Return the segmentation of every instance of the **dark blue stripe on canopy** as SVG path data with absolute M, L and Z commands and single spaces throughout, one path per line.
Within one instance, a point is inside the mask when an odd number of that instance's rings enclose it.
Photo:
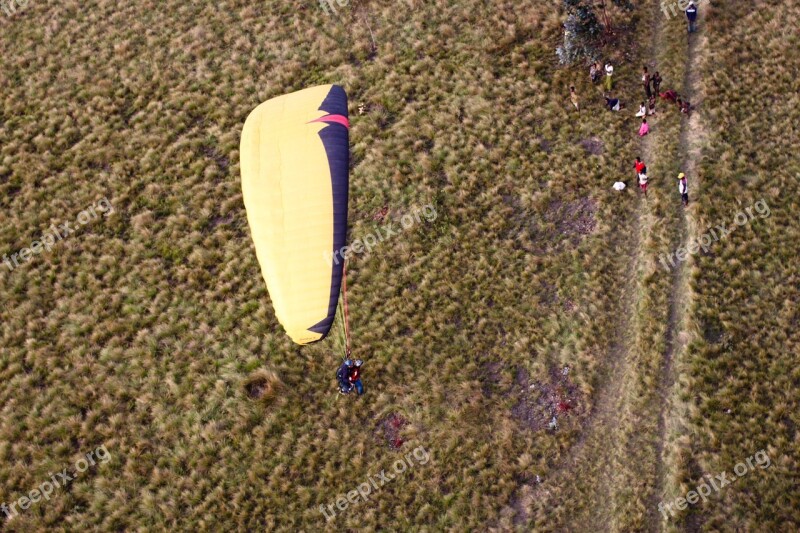
M 345 245 L 347 233 L 348 194 L 349 184 L 349 129 L 343 125 L 331 122 L 318 133 L 327 153 L 332 181 L 333 203 L 333 252 L 331 287 L 328 316 L 308 330 L 327 336 L 335 316 L 343 274 L 344 260 L 340 252 Z M 319 109 L 333 115 L 348 116 L 347 95 L 342 87 L 334 85 L 322 103 Z

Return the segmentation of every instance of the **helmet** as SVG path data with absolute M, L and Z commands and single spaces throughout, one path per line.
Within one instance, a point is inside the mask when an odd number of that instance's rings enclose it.
M 682 172 L 678 174 L 677 178 L 680 179 L 684 178 L 685 176 L 686 175 Z
M 353 365 L 353 361 L 349 358 L 344 361 L 346 362 L 344 362 L 347 367 L 352 367 Z
M 355 361 L 355 366 L 358 367 L 362 366 L 363 365 L 363 361 L 359 359 Z

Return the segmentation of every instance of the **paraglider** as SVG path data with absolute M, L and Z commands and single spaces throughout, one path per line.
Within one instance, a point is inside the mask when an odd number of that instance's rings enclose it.
M 342 346 L 345 360 L 337 375 L 341 392 L 363 391 L 360 375 L 361 360 L 355 367 L 350 359 L 351 352 L 346 277 L 346 261 L 337 259 L 337 252 L 344 249 L 347 233 L 349 150 L 349 126 L 347 97 L 343 87 L 327 84 L 274 98 L 261 104 L 247 116 L 242 132 L 240 152 L 243 197 L 256 253 L 277 318 L 291 339 L 300 346 L 324 339 L 328 334 L 338 313 L 342 332 Z
M 344 263 L 332 261 L 332 254 L 345 245 L 347 229 L 349 151 L 349 127 L 347 97 L 343 88 L 334 84 L 310 88 L 271 99 L 259 105 L 247 118 L 242 131 L 240 154 L 243 198 L 259 264 L 278 319 L 294 343 L 304 345 L 324 339 L 334 322 L 343 277 Z
M 351 358 L 346 358 L 342 363 L 338 369 L 336 375 L 340 393 L 347 394 L 351 391 L 353 386 L 350 382 L 350 372 L 354 364 Z

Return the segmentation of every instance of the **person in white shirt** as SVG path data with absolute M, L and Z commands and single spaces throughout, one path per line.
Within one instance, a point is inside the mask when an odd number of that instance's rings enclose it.
M 645 197 L 647 197 L 647 187 L 648 179 L 647 175 L 643 173 L 639 173 L 638 177 L 639 181 L 640 190 L 643 192 Z
M 688 192 L 688 187 L 687 180 L 685 175 L 682 171 L 678 176 L 679 193 L 681 194 L 682 204 L 683 202 L 684 207 L 688 206 L 689 201 Z

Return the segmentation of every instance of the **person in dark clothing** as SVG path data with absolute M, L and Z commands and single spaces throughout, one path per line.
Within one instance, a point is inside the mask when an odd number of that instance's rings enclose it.
M 648 71 L 647 66 L 644 66 L 643 69 L 642 79 L 642 83 L 644 88 L 647 99 L 649 99 L 652 93 L 651 86 L 651 77 Z
M 605 104 L 608 109 L 612 111 L 618 111 L 624 107 L 620 100 L 616 98 L 611 98 L 606 96 L 605 98 L 606 104 Z
M 354 364 L 351 359 L 347 358 L 344 361 L 337 371 L 336 375 L 339 386 L 340 393 L 347 394 L 352 391 L 353 385 L 350 380 L 350 371 Z
M 592 83 L 596 83 L 601 80 L 602 74 L 603 69 L 599 61 L 596 61 L 591 65 L 590 70 L 590 78 Z
M 697 9 L 693 2 L 690 2 L 688 6 L 685 11 L 688 21 L 688 33 L 696 32 L 696 25 Z
M 685 174 L 682 172 L 678 174 L 679 192 L 681 196 L 682 202 L 684 207 L 688 206 L 689 201 L 687 180 Z
M 355 388 L 358 395 L 362 395 L 364 391 L 363 385 L 361 381 L 360 374 L 363 361 L 359 359 L 355 361 L 349 369 L 349 373 L 348 380 L 351 388 Z
M 662 78 L 657 70 L 652 77 L 653 91 L 655 94 L 659 94 L 661 82 L 662 82 Z

